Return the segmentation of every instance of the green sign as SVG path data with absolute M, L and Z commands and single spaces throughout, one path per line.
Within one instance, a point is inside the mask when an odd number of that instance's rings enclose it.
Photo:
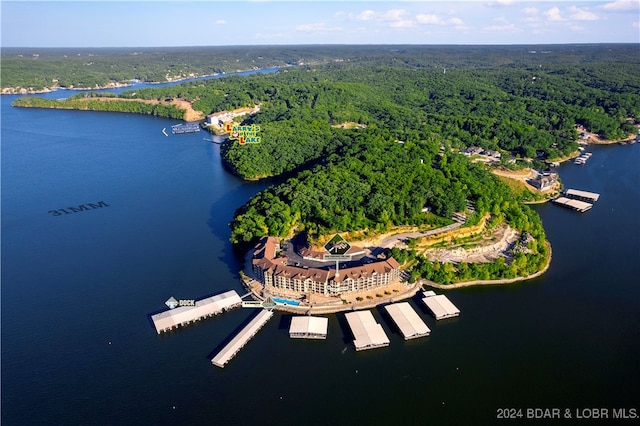
M 337 255 L 341 256 L 346 254 L 351 247 L 349 243 L 342 237 L 338 234 L 336 234 L 325 244 L 324 248 L 332 255 Z

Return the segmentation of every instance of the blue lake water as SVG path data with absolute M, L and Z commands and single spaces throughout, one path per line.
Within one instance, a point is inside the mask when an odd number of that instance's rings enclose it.
M 585 166 L 563 165 L 559 170 L 565 186 L 603 194 L 592 210 L 582 215 L 550 204 L 537 206 L 553 249 L 553 265 L 543 277 L 519 284 L 454 290 L 446 293 L 461 310 L 460 318 L 436 323 L 419 303 L 411 302 L 433 332 L 426 338 L 406 343 L 385 315 L 373 310 L 392 340 L 388 348 L 355 353 L 343 315 L 330 315 L 327 341 L 293 341 L 288 338 L 289 315 L 277 314 L 223 370 L 209 364 L 212 353 L 256 312 L 238 309 L 167 335 L 157 336 L 147 316 L 163 308 L 168 297 L 190 299 L 230 289 L 243 293 L 238 278 L 243 258 L 231 249 L 228 224 L 237 208 L 268 184 L 243 182 L 222 169 L 218 147 L 207 133 L 163 136 L 162 129 L 177 123 L 173 120 L 127 114 L 11 108 L 12 96 L 2 96 L 2 160 L 2 423 L 7 425 L 230 424 L 495 424 L 498 408 L 640 408 L 640 280 L 640 145 L 589 147 L 594 155 Z M 48 212 L 103 201 L 107 206 L 57 217 Z

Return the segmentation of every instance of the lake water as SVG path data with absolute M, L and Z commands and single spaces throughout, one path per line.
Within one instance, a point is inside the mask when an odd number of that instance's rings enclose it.
M 446 293 L 461 310 L 460 318 L 436 323 L 418 303 L 411 302 L 433 332 L 429 337 L 407 343 L 379 310 L 373 311 L 391 338 L 390 347 L 355 353 L 343 314 L 330 315 L 327 341 L 304 341 L 288 339 L 289 316 L 278 313 L 223 370 L 211 365 L 209 359 L 217 348 L 256 312 L 238 309 L 167 335 L 157 336 L 147 316 L 161 309 L 170 296 L 189 300 L 232 288 L 243 293 L 237 276 L 243 261 L 230 247 L 228 224 L 237 208 L 268 184 L 244 182 L 223 170 L 218 147 L 206 132 L 165 137 L 161 130 L 177 123 L 173 120 L 113 113 L 20 109 L 9 106 L 16 97 L 2 96 L 2 423 L 7 425 L 324 424 L 495 424 L 498 408 L 586 409 L 591 408 L 640 408 L 640 224 L 640 145 L 589 147 L 594 155 L 585 166 L 564 165 L 558 170 L 566 186 L 603 194 L 592 210 L 582 215 L 550 204 L 537 206 L 553 249 L 553 264 L 543 277 L 519 284 L 453 290 Z M 109 206 L 55 217 L 48 211 L 102 202 Z

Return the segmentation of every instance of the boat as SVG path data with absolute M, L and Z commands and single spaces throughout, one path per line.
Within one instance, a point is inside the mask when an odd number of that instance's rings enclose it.
M 200 131 L 200 127 L 199 123 L 188 123 L 184 124 L 177 124 L 172 126 L 172 133 L 174 134 L 191 133 L 198 132 Z

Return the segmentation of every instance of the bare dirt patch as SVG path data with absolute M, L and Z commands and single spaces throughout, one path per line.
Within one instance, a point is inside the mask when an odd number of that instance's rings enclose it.
M 626 137 L 621 139 L 611 140 L 603 139 L 597 134 L 590 132 L 588 132 L 585 128 L 581 126 L 577 126 L 577 131 L 580 133 L 584 133 L 585 137 L 582 141 L 588 144 L 613 144 L 630 140 L 631 140 L 637 135 L 630 134 Z
M 360 124 L 355 122 L 343 122 L 345 123 L 336 124 L 331 126 L 331 127 L 336 128 L 347 129 L 351 129 L 358 128 L 358 129 L 368 127 L 364 124 Z
M 471 247 L 465 248 L 463 244 L 452 245 L 446 248 L 436 248 L 424 250 L 423 254 L 431 261 L 450 262 L 462 262 L 475 263 L 492 262 L 499 258 L 508 256 L 508 252 L 511 247 L 520 237 L 520 233 L 506 224 L 499 225 L 487 235 L 483 236 L 481 241 L 478 242 Z

